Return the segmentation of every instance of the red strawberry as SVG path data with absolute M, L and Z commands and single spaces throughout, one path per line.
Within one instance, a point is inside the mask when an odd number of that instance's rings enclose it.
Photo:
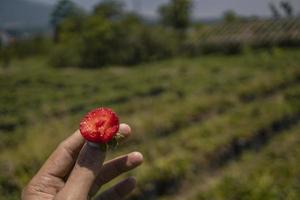
M 96 143 L 101 143 L 105 144 L 112 140 L 116 135 L 119 129 L 119 120 L 117 116 L 111 109 L 107 108 L 98 108 L 93 110 L 86 114 L 80 123 L 80 131 L 83 137 L 87 140 Z

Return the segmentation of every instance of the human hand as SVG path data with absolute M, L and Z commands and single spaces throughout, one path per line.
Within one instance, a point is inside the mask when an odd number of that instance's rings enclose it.
M 75 200 L 84 200 L 89 199 L 95 195 L 102 185 L 110 181 L 124 172 L 128 171 L 138 166 L 142 163 L 143 159 L 142 154 L 135 152 L 114 159 L 104 163 L 105 156 L 105 152 L 99 148 L 88 144 L 81 135 L 79 129 L 75 133 L 61 143 L 48 159 L 42 167 L 23 190 L 22 195 L 22 200 L 31 200 L 35 199 L 46 200 L 54 199 L 59 200 L 63 199 L 64 200 L 70 199 Z M 136 182 L 134 178 L 129 178 L 122 181 L 94 198 L 97 200 L 117 200 L 122 199 L 130 193 L 135 187 Z M 124 137 L 123 140 L 125 140 L 131 135 L 131 128 L 126 124 L 121 124 L 119 131 Z

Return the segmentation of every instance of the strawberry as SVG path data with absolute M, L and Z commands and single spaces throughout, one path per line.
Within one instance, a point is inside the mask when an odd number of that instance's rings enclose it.
M 83 137 L 87 140 L 94 143 L 106 144 L 116 137 L 117 133 L 119 129 L 119 121 L 118 117 L 111 109 L 107 108 L 98 108 L 91 111 L 84 116 L 80 123 L 80 131 Z

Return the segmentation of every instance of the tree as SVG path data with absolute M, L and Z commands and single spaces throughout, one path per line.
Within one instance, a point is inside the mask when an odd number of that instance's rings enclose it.
M 159 12 L 161 20 L 164 25 L 170 26 L 178 30 L 185 30 L 189 26 L 191 18 L 192 1 L 190 0 L 171 0 L 171 2 L 167 4 L 163 5 L 159 8 Z
M 5 68 L 9 66 L 11 61 L 12 54 L 11 47 L 7 46 L 6 47 L 2 46 L 1 48 L 0 46 L 0 65 L 1 63 L 4 68 Z
M 94 11 L 94 14 L 99 15 L 107 19 L 117 19 L 121 17 L 123 13 L 123 4 L 115 0 L 104 0 L 95 6 L 93 13 Z
M 274 4 L 275 3 L 269 3 L 269 8 L 271 12 L 274 19 L 278 19 L 281 18 L 281 15 L 277 8 Z
M 287 1 L 281 1 L 280 4 L 281 7 L 286 14 L 287 17 L 292 17 L 293 15 L 293 8 L 291 4 Z
M 226 23 L 229 23 L 236 22 L 240 20 L 239 16 L 234 12 L 236 11 L 230 10 L 229 10 L 225 12 L 224 11 L 223 18 Z
M 54 40 L 57 42 L 59 39 L 60 26 L 64 21 L 65 19 L 73 17 L 78 17 L 84 14 L 83 13 L 83 12 L 76 4 L 69 0 L 60 0 L 55 6 L 51 15 L 51 20 L 50 22 L 54 29 Z

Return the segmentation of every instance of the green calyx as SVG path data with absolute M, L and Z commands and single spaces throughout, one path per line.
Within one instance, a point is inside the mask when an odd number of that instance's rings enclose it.
M 115 136 L 114 136 L 112 140 L 107 143 L 107 147 L 108 149 L 112 149 L 112 150 L 116 149 L 119 144 L 119 142 L 125 137 L 121 134 L 119 133 Z
M 114 136 L 112 140 L 111 140 L 107 143 L 98 143 L 88 142 L 89 144 L 90 145 L 94 147 L 100 148 L 103 152 L 105 152 L 110 149 L 111 150 L 112 150 L 116 149 L 122 139 L 125 138 L 124 136 L 119 133 L 115 136 Z

